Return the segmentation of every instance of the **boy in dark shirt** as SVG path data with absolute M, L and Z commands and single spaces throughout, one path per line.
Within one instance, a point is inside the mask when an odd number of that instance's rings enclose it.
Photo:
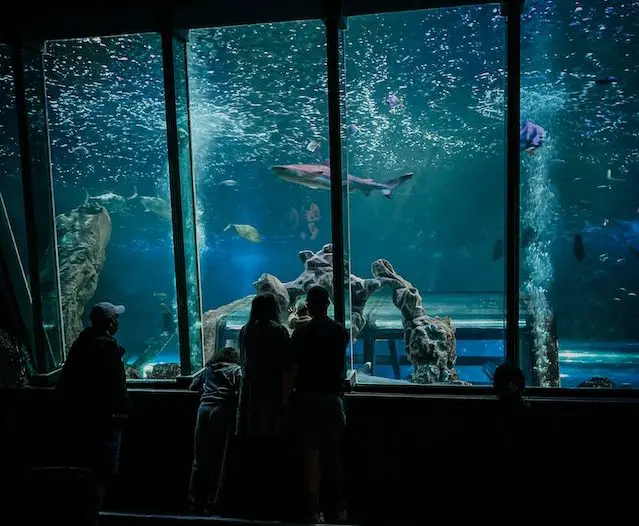
M 304 466 L 304 476 L 308 500 L 307 511 L 309 521 L 320 520 L 320 481 L 324 478 L 325 487 L 332 492 L 326 507 L 326 520 L 333 521 L 344 519 L 343 498 L 342 466 L 339 449 L 341 436 L 345 426 L 345 416 L 342 398 L 344 377 L 345 352 L 348 341 L 348 332 L 338 323 L 329 318 L 327 312 L 330 301 L 328 294 L 322 287 L 314 286 L 307 293 L 307 302 L 309 313 L 312 319 L 296 329 L 292 337 L 292 360 L 297 366 L 295 399 L 296 433 L 302 451 Z

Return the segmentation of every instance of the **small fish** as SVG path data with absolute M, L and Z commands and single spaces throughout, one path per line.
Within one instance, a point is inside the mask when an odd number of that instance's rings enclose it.
M 581 234 L 575 234 L 573 242 L 573 253 L 576 259 L 581 263 L 586 256 L 586 253 L 583 239 Z
M 539 236 L 536 230 L 530 226 L 526 226 L 521 234 L 520 243 L 521 248 L 525 248 L 529 247 L 532 243 L 536 242 Z M 504 245 L 503 240 L 497 240 L 494 245 L 493 250 L 493 261 L 498 261 L 503 257 L 504 251 Z
M 162 292 L 154 292 L 153 295 L 153 297 L 160 298 L 167 298 L 167 294 Z
M 627 180 L 625 179 L 612 177 L 612 171 L 609 167 L 607 170 L 607 179 L 611 181 L 625 182 Z
M 614 76 L 605 76 L 607 77 L 603 77 L 596 80 L 595 83 L 599 85 L 607 85 L 619 82 L 618 78 Z
M 226 179 L 228 180 L 219 181 L 221 182 L 217 183 L 217 186 L 234 187 L 238 185 L 238 182 L 232 179 Z
M 140 196 L 139 199 L 145 210 L 145 212 L 153 213 L 159 217 L 166 220 L 171 220 L 172 216 L 171 207 L 169 202 L 159 197 L 145 196 Z
M 347 130 L 347 137 L 351 137 L 355 135 L 359 132 L 359 129 L 356 124 L 352 123 L 348 125 Z
M 389 94 L 385 101 L 389 106 L 391 110 L 392 110 L 400 104 L 399 98 L 394 94 L 392 93 L 390 94 Z
M 616 264 L 622 264 L 626 262 L 625 258 L 621 257 L 616 260 Z
M 637 295 L 636 293 L 632 292 L 628 292 L 627 296 L 628 295 L 629 296 L 636 297 Z
M 623 287 L 619 287 L 618 290 L 626 292 L 624 291 L 627 291 L 627 289 Z
M 497 240 L 494 245 L 493 249 L 492 258 L 493 261 L 497 261 L 501 259 L 503 256 L 504 248 L 504 244 L 502 240 Z
M 623 300 L 619 299 L 621 298 L 616 297 L 612 298 L 614 301 L 618 301 L 619 302 Z
M 312 140 L 307 144 L 306 149 L 310 152 L 314 152 L 318 149 L 319 149 L 321 145 L 320 144 L 318 141 Z
M 88 155 L 89 153 L 88 149 L 86 147 L 82 146 L 78 146 L 71 148 L 69 151 L 69 153 L 73 154 L 77 152 L 80 152 L 84 154 L 84 155 Z
M 607 189 L 611 190 L 612 188 L 612 186 L 610 185 L 599 185 L 598 184 L 597 189 Z
M 261 243 L 261 237 L 257 229 L 251 225 L 243 224 L 228 224 L 224 230 L 225 232 L 230 229 L 233 228 L 239 236 L 250 241 L 254 243 Z

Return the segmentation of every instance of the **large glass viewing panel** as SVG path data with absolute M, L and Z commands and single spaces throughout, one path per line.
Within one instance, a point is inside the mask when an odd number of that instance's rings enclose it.
M 350 17 L 345 37 L 347 108 L 344 126 L 348 142 L 350 253 L 351 272 L 370 283 L 368 299 L 351 291 L 353 307 L 364 311 L 365 326 L 353 333 L 352 356 L 358 383 L 458 383 L 487 384 L 493 367 L 504 360 L 505 320 L 504 310 L 505 122 L 504 81 L 505 22 L 497 4 L 390 14 Z
M 26 272 L 28 268 L 27 245 L 24 205 L 17 124 L 15 102 L 15 94 L 11 47 L 0 43 L 0 192 L 3 197 L 22 264 Z
M 63 310 L 66 322 L 67 345 L 71 344 L 88 321 L 89 309 L 94 302 L 107 301 L 126 306 L 126 312 L 121 318 L 118 339 L 127 351 L 124 356 L 128 377 L 167 378 L 179 373 L 179 348 L 176 327 L 176 296 L 167 154 L 166 123 L 161 38 L 156 33 L 113 37 L 48 42 L 46 59 L 52 159 L 56 205 Z
M 639 69 L 637 42 L 639 35 L 639 6 L 638 2 L 584 0 L 577 3 L 527 0 L 522 18 L 521 117 L 535 126 L 528 128 L 521 161 L 522 187 L 521 192 L 522 232 L 527 232 L 528 246 L 522 250 L 522 299 L 528 303 L 535 345 L 531 361 L 535 367 L 536 385 L 571 387 L 639 387 L 639 213 L 639 179 L 637 175 L 639 164 Z
M 58 367 L 65 359 L 65 337 L 61 306 L 61 287 L 57 271 L 59 266 L 56 240 L 47 106 L 45 82 L 44 52 L 45 46 L 39 42 L 24 42 L 13 49 L 16 96 L 16 110 L 20 140 L 21 172 L 25 209 L 25 222 L 28 233 L 29 282 L 33 305 L 34 340 L 37 373 L 46 373 Z
M 236 342 L 239 329 L 247 321 L 252 294 L 274 290 L 280 301 L 283 322 L 294 316 L 286 310 L 297 305 L 307 286 L 297 279 L 306 277 L 305 268 L 317 268 L 320 282 L 331 289 L 333 277 L 326 272 L 331 240 L 330 194 L 325 161 L 329 158 L 328 135 L 326 46 L 324 25 L 320 20 L 194 30 L 190 32 L 189 80 L 193 151 L 197 193 L 205 360 L 210 359 L 216 348 Z

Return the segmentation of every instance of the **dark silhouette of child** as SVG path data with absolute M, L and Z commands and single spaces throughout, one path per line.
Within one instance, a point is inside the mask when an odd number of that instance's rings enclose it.
M 201 374 L 196 377 L 191 385 L 191 390 L 202 390 L 196 424 L 194 442 L 194 457 L 190 481 L 189 496 L 191 513 L 212 513 L 221 473 L 224 454 L 228 436 L 234 429 L 238 398 L 242 372 L 239 363 L 240 359 L 238 351 L 231 347 L 226 347 L 214 357 Z

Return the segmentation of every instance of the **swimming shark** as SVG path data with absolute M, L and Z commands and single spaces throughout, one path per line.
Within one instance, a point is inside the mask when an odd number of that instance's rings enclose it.
M 290 182 L 314 189 L 330 189 L 330 166 L 327 164 L 296 164 L 292 165 L 281 165 L 270 167 L 273 174 L 282 180 Z M 382 182 L 378 182 L 370 178 L 361 178 L 348 174 L 347 177 L 350 189 L 357 190 L 368 196 L 373 190 L 379 190 L 386 197 L 390 199 L 394 190 L 402 184 L 413 177 L 413 173 L 408 173 Z

